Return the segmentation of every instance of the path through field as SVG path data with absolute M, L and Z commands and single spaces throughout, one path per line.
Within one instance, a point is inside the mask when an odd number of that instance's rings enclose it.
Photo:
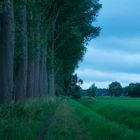
M 41 130 L 38 136 L 37 140 L 69 140 L 82 140 L 82 130 L 79 125 L 76 117 L 71 108 L 66 99 L 59 104 L 59 105 L 55 111 L 55 113 L 52 113 L 52 115 L 48 121 L 48 122 L 45 127 Z

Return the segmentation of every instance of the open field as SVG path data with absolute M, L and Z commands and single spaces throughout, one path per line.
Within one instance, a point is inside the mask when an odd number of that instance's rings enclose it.
M 80 102 L 81 103 L 92 110 L 93 111 L 113 121 L 115 121 L 121 124 L 123 124 L 132 129 L 136 130 L 140 130 L 140 98 L 97 98 L 93 99 L 81 99 Z
M 101 113 L 96 112 L 96 110 L 92 109 L 95 107 L 96 109 L 99 108 L 98 104 L 92 104 L 91 106 L 91 103 L 94 103 L 95 100 L 93 99 L 83 99 L 78 101 L 80 102 L 78 104 L 77 102 L 70 100 L 72 101 L 69 101 L 71 105 L 75 111 L 76 116 L 77 115 L 82 128 L 83 128 L 84 139 L 88 139 L 105 140 L 126 140 L 124 139 L 131 140 L 139 140 L 140 138 L 139 130 L 130 129 L 128 126 L 117 122 L 118 121 L 111 120 L 107 117 L 106 116 L 101 114 Z M 112 110 L 108 109 L 108 113 L 109 113 L 111 117 L 113 113 Z M 119 114 L 114 114 L 114 116 L 118 116 L 119 118 Z M 122 113 L 125 114 L 125 112 Z M 100 105 L 102 106 L 101 103 Z M 102 100 L 101 98 L 100 100 Z M 110 110 L 110 114 L 109 112 Z M 119 110 L 119 107 L 118 108 Z
M 31 101 L 27 103 L 8 106 L 0 106 L 0 140 L 140 140 L 140 98 L 135 99 L 125 98 L 90 98 L 86 97 L 88 98 L 83 98 L 78 100 L 74 100 L 70 98 L 62 98 L 64 99 L 57 98 L 53 98 L 41 100 Z

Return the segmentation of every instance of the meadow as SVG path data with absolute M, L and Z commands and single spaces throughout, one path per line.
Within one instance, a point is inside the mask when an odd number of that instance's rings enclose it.
M 23 104 L 15 104 L 7 106 L 0 106 L 0 140 L 140 140 L 140 98 L 128 98 L 100 97 L 93 98 L 91 97 L 86 97 L 76 100 L 69 98 L 59 98 L 55 98 L 39 99 L 35 101 L 29 101 Z
M 107 98 L 95 98 L 91 100 L 92 99 L 81 99 L 80 102 L 81 103 L 92 110 L 93 111 L 109 119 L 109 120 L 116 121 L 118 123 L 123 124 L 128 127 L 135 130 L 140 130 L 140 98 L 119 98 L 109 97 Z
M 84 112 L 91 112 L 88 114 L 92 114 L 93 115 L 89 115 L 89 120 L 95 122 L 100 122 L 96 124 L 96 125 L 97 129 L 94 127 L 92 128 L 91 126 L 92 132 L 95 132 L 98 128 L 99 135 L 101 136 L 95 136 L 97 133 L 92 137 L 98 140 L 99 139 L 107 140 L 109 139 L 113 140 L 128 139 L 126 140 L 140 139 L 140 99 L 138 98 L 112 98 L 108 97 L 110 98 L 84 98 L 79 100 L 79 103 L 85 106 Z M 89 121 L 85 121 L 85 125 L 88 126 L 86 125 L 90 126 L 91 122 L 87 125 Z M 78 115 L 81 116 L 79 111 Z M 78 108 L 76 111 L 77 112 Z M 100 121 L 99 119 L 100 117 Z

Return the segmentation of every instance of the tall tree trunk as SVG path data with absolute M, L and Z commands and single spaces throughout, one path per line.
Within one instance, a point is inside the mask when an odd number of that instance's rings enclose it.
M 51 39 L 52 42 L 50 43 L 52 44 L 50 49 L 51 51 L 50 50 L 51 55 L 50 53 L 51 58 L 50 62 L 51 60 L 50 65 L 51 65 L 50 70 L 50 75 L 49 73 L 50 79 L 49 77 L 50 82 L 49 86 L 50 90 L 50 94 L 51 96 L 55 96 L 55 89 L 56 91 L 55 86 L 55 51 L 54 53 L 55 49 L 54 51 L 55 43 L 55 28 L 56 20 L 58 19 L 56 19 L 52 21 L 52 31 L 51 36 L 52 34 Z
M 47 96 L 48 94 L 48 83 L 47 79 L 48 81 L 47 74 L 47 51 L 46 47 L 42 48 L 44 49 L 44 53 L 43 56 L 44 54 L 43 67 L 44 65 L 43 70 L 43 96 Z
M 26 97 L 29 98 L 33 98 L 34 96 L 34 64 L 35 66 L 34 62 L 28 62 L 28 70 L 27 83 L 27 93 Z
M 2 46 L 0 52 L 1 50 L 1 62 L 2 60 L 1 67 L 1 75 L 0 79 L 1 83 L 0 87 L 1 91 L 0 91 L 1 96 L 1 100 L 5 102 L 6 103 L 10 103 L 12 101 L 13 83 L 13 67 L 14 47 L 14 43 L 15 37 L 14 39 L 15 34 L 14 13 L 13 0 L 4 0 L 4 5 L 3 3 L 4 9 L 3 13 L 2 28 Z
M 2 81 L 2 47 L 3 49 L 2 42 L 2 35 L 3 37 L 2 30 L 2 25 L 3 15 L 4 14 L 0 13 L 0 100 L 2 100 L 2 87 L 1 89 Z
M 27 82 L 27 98 L 33 98 L 34 96 L 34 66 L 35 68 L 34 64 L 35 66 L 34 59 L 34 40 L 35 42 L 34 36 L 35 38 L 34 28 L 32 24 L 33 20 L 33 14 L 31 10 L 31 9 L 27 12 L 29 12 L 28 15 L 28 29 L 29 33 L 28 36 L 29 34 L 28 39 L 28 67 Z
M 34 97 L 39 97 L 39 80 L 40 66 L 40 58 L 39 60 L 40 55 L 40 51 L 38 49 L 37 57 L 35 61 L 34 68 Z
M 55 96 L 56 94 L 56 90 L 55 75 L 55 34 L 56 26 L 59 15 L 60 10 L 56 8 L 58 7 L 55 5 L 56 6 L 55 9 L 56 7 L 55 11 L 57 9 L 56 15 L 53 17 L 52 16 L 51 27 L 52 25 L 51 29 L 52 27 L 51 34 L 51 44 L 50 51 L 51 55 L 50 53 L 51 57 L 51 66 L 49 76 L 49 81 L 50 79 L 49 83 L 50 81 L 49 87 L 49 91 L 51 96 Z
M 40 18 L 39 19 L 38 17 L 37 22 L 35 29 L 35 38 L 36 42 L 35 40 L 36 44 L 35 42 L 36 48 L 36 52 L 35 63 L 34 67 L 35 65 L 34 72 L 34 97 L 39 97 L 39 80 L 40 66 L 40 41 L 41 43 L 40 38 L 40 22 L 39 24 Z
M 54 65 L 54 54 L 52 51 L 51 58 L 51 67 L 49 75 L 49 92 L 50 96 L 55 96 L 55 78 Z
M 21 0 L 21 2 L 19 8 L 17 12 L 18 12 L 19 24 L 20 29 L 19 36 L 19 46 L 18 46 L 21 51 L 19 63 L 18 68 L 18 72 L 16 82 L 16 89 L 15 93 L 16 91 L 15 97 L 16 101 L 24 101 L 26 98 L 27 82 L 27 63 L 28 57 L 27 52 L 28 54 L 27 35 L 27 20 L 26 13 L 27 15 L 26 9 L 26 5 L 24 4 L 24 0 Z
M 41 46 L 41 50 L 40 54 L 41 52 L 40 59 L 40 68 L 39 72 L 40 70 L 39 77 L 39 96 L 42 97 L 44 93 L 43 94 L 44 90 L 43 78 L 44 74 L 43 76 L 44 68 L 44 62 L 43 64 L 44 58 L 44 53 L 43 46 Z

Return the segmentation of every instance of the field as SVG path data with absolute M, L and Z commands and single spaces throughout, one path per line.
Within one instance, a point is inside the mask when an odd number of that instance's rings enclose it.
M 53 99 L 53 98 L 35 101 L 34 102 L 30 101 L 23 105 L 13 105 L 5 107 L 1 106 L 0 109 L 0 140 L 140 140 L 140 98 L 113 98 L 109 97 L 103 98 L 93 98 L 85 97 L 78 100 L 74 100 L 70 98 L 57 98 Z

